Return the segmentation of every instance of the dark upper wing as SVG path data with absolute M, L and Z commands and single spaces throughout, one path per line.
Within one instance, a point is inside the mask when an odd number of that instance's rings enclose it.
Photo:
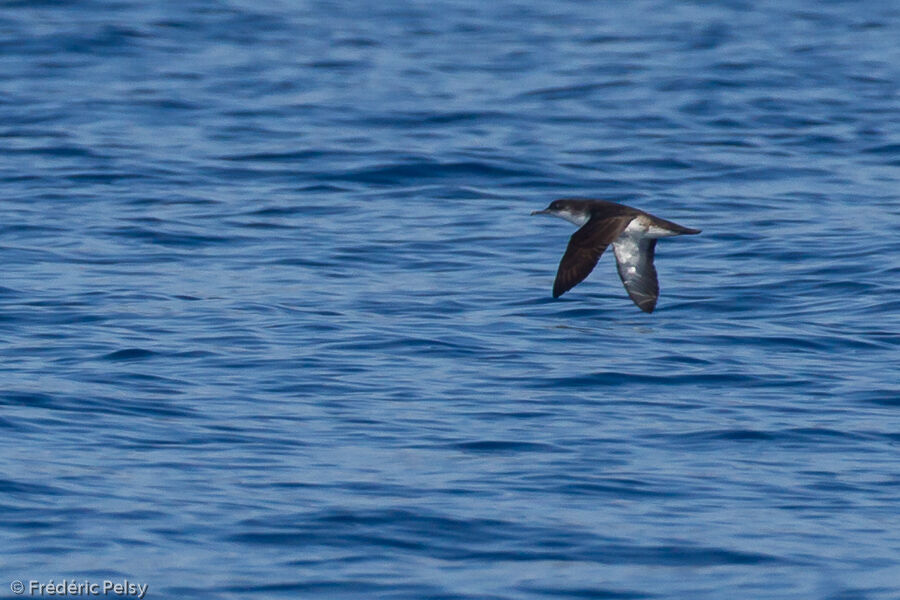
M 657 240 L 645 237 L 623 235 L 613 243 L 617 261 L 617 269 L 621 279 L 630 297 L 639 308 L 648 314 L 654 310 L 659 294 L 659 288 L 656 270 L 653 262 Z
M 572 235 L 565 253 L 560 262 L 553 289 L 553 297 L 558 297 L 585 279 L 595 266 L 607 246 L 620 235 L 635 215 L 620 215 L 622 216 L 593 218 Z

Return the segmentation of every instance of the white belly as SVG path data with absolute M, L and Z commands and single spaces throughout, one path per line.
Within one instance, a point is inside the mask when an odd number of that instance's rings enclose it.
M 641 215 L 631 221 L 623 233 L 638 238 L 644 237 L 652 239 L 680 235 L 676 232 L 653 225 L 651 221 L 646 216 Z

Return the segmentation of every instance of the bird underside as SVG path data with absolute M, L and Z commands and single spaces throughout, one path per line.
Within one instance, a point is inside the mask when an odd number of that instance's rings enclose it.
M 649 313 L 654 310 L 659 296 L 659 287 L 657 273 L 653 262 L 657 239 L 642 235 L 637 232 L 631 233 L 626 229 L 613 243 L 613 248 L 616 258 L 617 270 L 626 290 L 633 301 L 642 311 Z
M 656 305 L 659 293 L 657 274 L 653 262 L 657 237 L 679 234 L 663 230 L 654 231 L 633 214 L 609 218 L 592 220 L 574 233 L 560 263 L 552 295 L 558 297 L 585 279 L 595 266 L 608 245 L 612 244 L 616 259 L 618 272 L 626 290 L 633 301 L 644 312 L 652 312 Z

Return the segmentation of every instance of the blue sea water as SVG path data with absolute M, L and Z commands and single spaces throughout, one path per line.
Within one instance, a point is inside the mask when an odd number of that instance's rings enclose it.
M 149 599 L 453 599 L 898 599 L 900 587 L 900 5 L 893 2 L 468 1 L 413 2 L 196 0 L 182 2 L 9 0 L 0 3 L 0 493 L 0 597 L 13 597 L 11 581 L 130 581 L 149 585 Z M 641 314 L 622 289 L 609 252 L 589 278 L 558 301 L 549 292 L 572 226 L 528 214 L 565 195 L 624 201 L 704 233 L 660 242 L 656 252 L 662 292 L 656 313 Z

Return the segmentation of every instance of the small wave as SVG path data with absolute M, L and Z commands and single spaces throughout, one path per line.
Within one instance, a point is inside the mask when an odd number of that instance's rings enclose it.
M 138 348 L 130 348 L 112 352 L 99 357 L 101 360 L 120 361 L 126 361 L 141 360 L 157 356 L 157 353 L 149 350 Z
M 467 452 L 493 454 L 491 453 L 522 452 L 560 452 L 564 451 L 563 449 L 549 444 L 533 442 L 509 441 L 505 440 L 481 440 L 469 442 L 460 442 L 446 445 L 445 447 L 459 450 Z

